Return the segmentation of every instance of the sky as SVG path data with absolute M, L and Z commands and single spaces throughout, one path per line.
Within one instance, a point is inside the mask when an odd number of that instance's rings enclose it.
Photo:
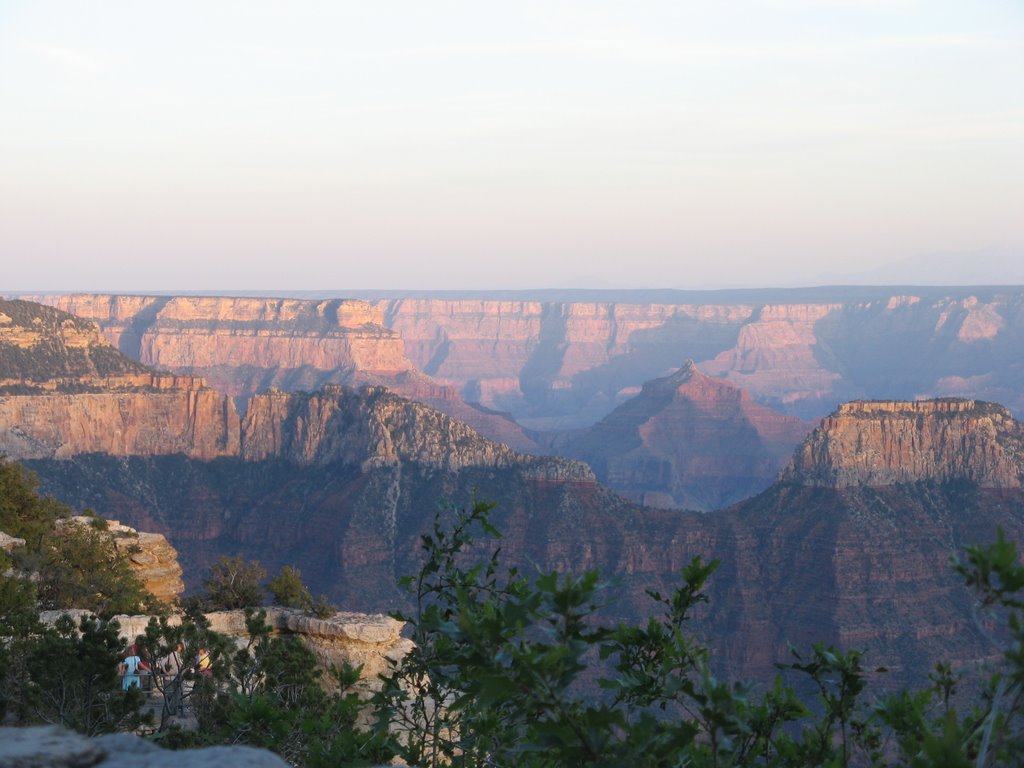
M 613 288 L 727 288 L 859 283 L 1024 283 L 1024 4 L 1018 0 L 648 0 L 644 2 L 266 1 L 0 1 L 0 291 L 86 291 Z

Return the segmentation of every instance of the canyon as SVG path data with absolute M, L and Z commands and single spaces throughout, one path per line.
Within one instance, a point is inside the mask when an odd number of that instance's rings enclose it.
M 921 681 L 936 660 L 950 660 L 968 675 L 999 654 L 996 620 L 977 605 L 948 564 L 970 544 L 992 541 L 998 526 L 1018 540 L 1024 535 L 1021 450 L 1024 429 L 1007 408 L 972 399 L 855 401 L 836 407 L 798 447 L 776 481 L 755 497 L 708 514 L 640 506 L 602 485 L 587 464 L 567 458 L 526 454 L 492 440 L 447 414 L 373 384 L 324 383 L 313 392 L 268 390 L 250 397 L 241 415 L 222 399 L 221 421 L 196 419 L 194 437 L 156 405 L 161 394 L 173 393 L 187 417 L 190 391 L 222 397 L 194 377 L 143 370 L 83 373 L 80 392 L 55 357 L 51 379 L 12 374 L 0 400 L 35 403 L 31 420 L 11 405 L 0 433 L 12 453 L 39 475 L 43 489 L 77 508 L 90 507 L 140 530 L 162 533 L 180 552 L 185 584 L 194 587 L 218 554 L 237 554 L 258 559 L 270 570 L 297 564 L 313 588 L 351 610 L 375 612 L 408 605 L 396 579 L 417 569 L 421 535 L 452 515 L 450 507 L 470 504 L 477 493 L 498 503 L 494 520 L 503 537 L 483 536 L 473 554 L 500 545 L 505 561 L 541 571 L 599 569 L 616 582 L 603 613 L 613 619 L 640 621 L 653 609 L 645 590 L 670 591 L 682 567 L 696 556 L 721 561 L 708 589 L 710 601 L 693 625 L 715 650 L 714 663 L 722 673 L 769 680 L 794 645 L 819 641 L 869 649 L 868 663 L 891 669 L 880 686 Z M 707 442 L 691 412 L 715 405 L 701 417 L 718 430 L 723 407 L 739 440 L 784 437 L 799 421 L 761 406 L 726 380 L 708 377 L 696 362 L 653 382 L 600 429 L 611 465 L 632 450 L 622 434 L 639 429 L 649 456 L 685 440 Z M 125 380 L 137 383 L 124 412 L 134 434 L 171 434 L 172 442 L 135 440 L 105 451 L 88 439 L 56 445 L 40 439 L 80 398 L 124 396 Z M 690 412 L 682 432 L 642 430 L 653 403 Z M 9 342 L 27 362 L 30 350 L 54 348 L 40 339 Z M 30 325 L 47 310 L 19 305 L 10 309 Z M 171 450 L 173 440 L 225 447 Z M 685 479 L 686 455 L 672 455 L 672 470 Z M 113 367 L 138 365 L 107 349 Z M 113 416 L 96 429 L 118 428 Z M 54 314 L 57 329 L 68 317 Z
M 764 490 L 813 423 L 846 400 L 866 398 L 906 400 L 951 396 L 1000 401 L 1019 416 L 1024 414 L 1024 373 L 1016 354 L 1024 340 L 1024 290 L 1009 288 L 832 288 L 779 291 L 613 293 L 572 295 L 369 295 L 364 298 L 308 298 L 80 295 L 39 296 L 35 298 L 98 323 L 106 339 L 135 361 L 183 376 L 203 377 L 213 389 L 231 394 L 236 408 L 244 412 L 251 397 L 273 387 L 288 391 L 313 390 L 326 383 L 378 384 L 451 415 L 491 439 L 528 453 L 564 453 L 591 463 L 602 482 L 642 504 L 712 510 Z M 653 402 L 644 385 L 668 376 L 688 357 L 699 373 L 750 394 L 748 402 L 728 399 L 689 410 L 655 411 L 627 435 L 613 428 L 637 416 Z M 762 411 L 755 420 L 785 424 L 782 414 L 807 421 L 802 430 L 793 423 L 771 438 L 737 428 L 755 405 L 779 412 Z M 607 455 L 611 444 L 634 446 L 613 459 Z M 728 401 L 738 412 L 726 414 Z
M 684 359 L 692 359 L 703 373 L 723 378 L 749 392 L 755 401 L 801 418 L 821 418 L 846 399 L 909 399 L 954 396 L 1001 402 L 1019 417 L 1024 413 L 1024 371 L 1016 361 L 1024 335 L 1024 289 L 1017 287 L 916 288 L 849 287 L 745 291 L 559 292 L 396 295 L 378 291 L 361 298 L 261 298 L 68 294 L 29 297 L 98 323 L 106 338 L 132 359 L 166 370 L 205 377 L 215 388 L 236 396 L 251 395 L 272 385 L 285 389 L 312 389 L 327 381 L 379 383 L 416 373 L 418 385 L 439 395 L 435 408 L 456 398 L 479 407 L 452 414 L 461 419 L 475 411 L 485 434 L 484 417 L 504 412 L 530 430 L 565 430 L 591 426 L 637 392 L 644 382 L 667 375 Z
M 504 561 L 544 572 L 599 568 L 617 584 L 603 612 L 610 618 L 637 622 L 653 609 L 645 590 L 670 591 L 682 567 L 696 556 L 721 562 L 708 587 L 710 602 L 692 626 L 715 650 L 714 661 L 720 672 L 767 681 L 795 647 L 818 641 L 868 649 L 867 663 L 891 670 L 877 684 L 889 687 L 923 679 L 935 661 L 949 660 L 969 677 L 999 656 L 996 617 L 986 614 L 950 567 L 950 558 L 972 543 L 993 541 L 998 526 L 1014 539 L 1024 538 L 1024 498 L 1018 444 L 1024 428 L 990 403 L 887 403 L 884 412 L 860 403 L 853 428 L 865 435 L 878 434 L 883 412 L 889 441 L 921 452 L 908 463 L 904 450 L 873 450 L 878 464 L 865 476 L 861 462 L 836 449 L 827 455 L 809 446 L 856 440 L 842 411 L 825 420 L 797 452 L 780 480 L 757 496 L 725 510 L 704 514 L 639 507 L 601 486 L 581 463 L 513 453 L 389 393 L 328 389 L 289 411 L 307 425 L 300 433 L 283 427 L 280 443 L 263 443 L 254 458 L 226 457 L 205 461 L 179 456 L 115 457 L 98 454 L 24 462 L 42 478 L 42 488 L 77 507 L 88 505 L 145 529 L 164 532 L 181 552 L 186 581 L 193 585 L 218 554 L 243 554 L 273 570 L 285 564 L 298 564 L 312 587 L 352 610 L 372 612 L 409 606 L 396 580 L 418 568 L 420 536 L 453 513 L 436 503 L 469 504 L 477 491 L 498 504 L 494 520 L 503 537 L 483 536 L 474 552 L 477 557 L 500 545 Z M 951 449 L 940 435 L 956 440 L 973 433 L 976 449 L 963 462 L 936 473 Z M 433 450 L 451 450 L 457 458 L 433 457 Z M 443 437 L 418 437 L 420 428 Z M 998 426 L 987 429 L 996 409 Z

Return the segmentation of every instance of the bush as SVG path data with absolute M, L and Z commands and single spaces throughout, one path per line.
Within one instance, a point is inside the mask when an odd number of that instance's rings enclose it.
M 284 566 L 277 575 L 268 583 L 267 588 L 271 594 L 275 604 L 283 607 L 300 609 L 308 611 L 313 608 L 313 599 L 309 590 L 302 581 L 300 570 L 290 566 Z
M 37 584 L 41 608 L 48 609 L 81 608 L 93 611 L 106 618 L 116 614 L 134 614 L 158 607 L 155 600 L 132 570 L 126 558 L 121 555 L 108 534 L 93 527 L 73 524 L 51 533 L 44 540 L 37 564 L 39 575 Z
M 330 602 L 326 595 L 321 594 L 312 605 L 311 610 L 314 616 L 320 619 L 326 619 L 335 615 L 338 611 L 337 606 Z
M 0 531 L 26 540 L 26 547 L 31 553 L 41 549 L 43 539 L 52 532 L 57 519 L 70 516 L 71 509 L 48 497 L 42 497 L 37 493 L 38 479 L 17 463 L 0 456 Z
M 263 589 L 261 585 L 267 573 L 257 561 L 245 561 L 239 556 L 222 556 L 210 567 L 210 575 L 203 583 L 205 594 L 202 599 L 204 608 L 210 611 L 243 609 L 261 605 L 264 597 Z
M 11 641 L 0 647 L 0 667 L 7 672 L 0 679 L 0 703 L 5 714 L 23 722 L 40 722 L 58 724 L 89 735 L 136 728 L 144 721 L 138 710 L 144 697 L 137 687 L 122 692 L 117 667 L 123 645 L 119 637 L 117 623 L 101 621 L 85 616 L 77 627 L 66 614 L 51 628 L 39 628 L 32 636 Z
M 38 494 L 36 478 L 20 465 L 0 457 L 0 530 L 26 540 L 26 546 L 15 551 L 11 560 L 17 572 L 5 577 L 2 601 L 4 606 L 24 605 L 31 591 L 36 596 L 42 609 L 83 608 L 105 617 L 118 613 L 137 613 L 147 608 L 160 608 L 123 557 L 119 555 L 106 530 L 108 521 L 93 516 L 88 526 L 69 524 L 57 530 L 57 521 L 70 516 L 71 508 Z M 18 583 L 19 578 L 30 573 L 36 584 L 34 591 Z M 0 566 L 6 572 L 8 560 L 4 555 Z

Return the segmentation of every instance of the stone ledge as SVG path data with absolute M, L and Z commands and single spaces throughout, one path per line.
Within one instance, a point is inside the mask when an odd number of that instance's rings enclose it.
M 0 732 L 0 768 L 179 768 L 184 765 L 195 768 L 286 768 L 287 763 L 269 751 L 245 746 L 217 747 L 172 751 L 163 749 L 139 737 L 128 734 L 113 734 L 91 739 L 56 726 L 39 726 L 23 728 L 3 728 Z

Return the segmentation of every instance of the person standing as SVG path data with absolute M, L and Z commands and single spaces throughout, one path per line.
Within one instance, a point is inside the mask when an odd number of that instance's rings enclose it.
M 182 676 L 184 665 L 184 643 L 178 642 L 175 647 L 162 661 L 160 667 L 166 679 L 164 688 L 166 711 L 173 715 L 181 715 L 183 711 L 183 699 Z
M 125 656 L 119 665 L 118 671 L 122 678 L 122 690 L 127 691 L 131 686 L 140 687 L 140 682 L 139 669 L 141 662 L 141 658 L 137 653 L 135 644 L 131 644 Z
M 199 649 L 196 659 L 196 668 L 199 675 L 208 678 L 212 678 L 213 674 L 212 665 L 209 649 L 205 647 Z

